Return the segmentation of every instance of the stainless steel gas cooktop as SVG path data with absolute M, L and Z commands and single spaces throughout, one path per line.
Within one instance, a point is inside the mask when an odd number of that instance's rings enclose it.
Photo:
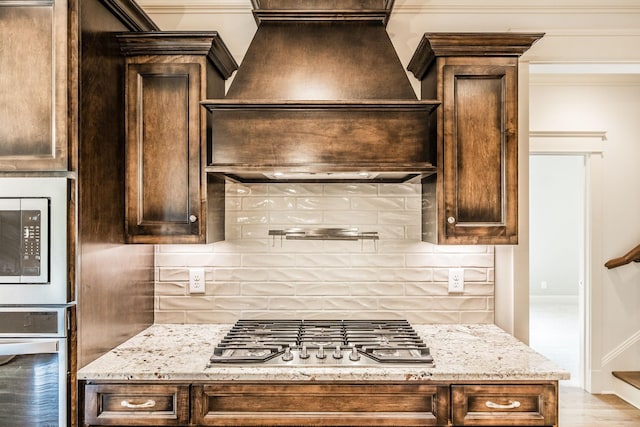
M 434 361 L 426 345 L 406 320 L 239 320 L 216 347 L 210 361 L 210 366 L 222 364 L 263 364 L 289 366 L 365 366 L 384 364 L 419 364 L 429 367 L 434 367 Z

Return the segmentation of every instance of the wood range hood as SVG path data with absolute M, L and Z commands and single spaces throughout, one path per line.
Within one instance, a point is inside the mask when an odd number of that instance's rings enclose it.
M 393 6 L 393 0 L 252 0 L 258 29 L 224 99 L 208 99 L 201 102 L 208 112 L 208 147 L 206 173 L 219 174 L 240 182 L 404 182 L 435 173 L 435 129 L 430 129 L 430 115 L 440 103 L 434 100 L 418 100 L 385 28 Z

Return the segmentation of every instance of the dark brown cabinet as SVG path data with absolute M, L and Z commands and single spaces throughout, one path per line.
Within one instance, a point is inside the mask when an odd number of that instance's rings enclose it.
M 224 93 L 224 82 L 237 67 L 217 33 L 127 33 L 119 36 L 122 51 L 126 57 L 125 91 L 126 103 L 126 240 L 130 243 L 199 243 L 224 239 L 224 179 L 205 175 L 207 127 L 206 113 L 199 103 L 209 97 L 222 97 Z
M 556 387 L 550 384 L 536 384 L 532 385 L 456 385 L 451 387 L 452 411 L 452 421 L 454 425 L 467 426 L 544 426 L 557 425 L 558 405 Z
M 321 425 L 368 426 L 558 426 L 558 381 L 524 382 L 483 382 L 476 384 L 437 382 L 278 382 L 213 381 L 189 384 L 151 382 L 105 383 L 99 382 L 84 384 L 84 425 L 154 426 L 159 425 L 222 426 L 317 426 Z
M 87 385 L 85 391 L 86 400 L 85 425 L 167 426 L 189 425 L 189 385 L 153 384 L 140 384 L 134 385 L 114 384 L 98 384 L 96 385 Z
M 0 171 L 66 171 L 68 167 L 68 99 L 67 92 L 69 84 L 67 55 L 68 43 L 67 2 L 38 0 L 23 1 L 17 0 L 0 5 L 0 93 L 2 97 L 0 104 Z
M 325 383 L 311 384 L 271 383 L 222 383 L 193 386 L 193 424 L 201 426 L 227 426 L 232 425 L 255 426 L 265 425 L 282 426 L 354 425 L 361 426 L 443 426 L 448 424 L 449 398 L 449 386 L 417 384 L 353 384 Z
M 437 174 L 423 179 L 423 240 L 439 244 L 516 244 L 518 237 L 518 69 L 518 59 L 542 34 L 485 33 L 481 34 L 425 34 L 408 67 L 422 82 L 422 98 L 439 99 L 442 103 L 431 123 L 436 130 Z

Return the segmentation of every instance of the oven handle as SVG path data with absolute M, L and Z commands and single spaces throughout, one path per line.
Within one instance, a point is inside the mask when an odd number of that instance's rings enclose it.
M 59 340 L 52 340 L 38 339 L 40 340 L 26 341 L 0 341 L 0 356 L 12 356 L 16 355 L 57 353 L 59 350 Z

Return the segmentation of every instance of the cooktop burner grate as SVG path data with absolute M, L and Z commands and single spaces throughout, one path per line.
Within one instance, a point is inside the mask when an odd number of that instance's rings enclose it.
M 239 320 L 217 345 L 210 359 L 210 364 L 245 363 L 264 363 L 295 366 L 299 365 L 316 366 L 391 364 L 396 363 L 433 365 L 433 359 L 425 343 L 406 320 L 310 320 Z

